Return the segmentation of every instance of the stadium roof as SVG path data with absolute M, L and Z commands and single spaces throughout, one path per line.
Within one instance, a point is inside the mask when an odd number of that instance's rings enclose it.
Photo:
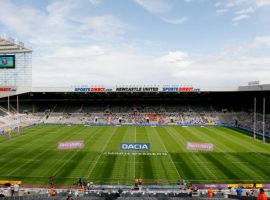
M 33 49 L 25 47 L 24 43 L 16 40 L 12 38 L 6 38 L 5 36 L 1 35 L 0 36 L 0 54 L 7 54 L 24 53 L 31 53 Z

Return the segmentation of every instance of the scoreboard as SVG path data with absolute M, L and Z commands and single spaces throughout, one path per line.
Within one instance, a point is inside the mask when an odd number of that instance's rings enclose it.
M 0 55 L 0 69 L 14 69 L 15 67 L 15 55 Z

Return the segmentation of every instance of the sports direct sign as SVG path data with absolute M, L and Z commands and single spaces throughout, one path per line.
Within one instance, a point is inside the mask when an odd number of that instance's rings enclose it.
M 148 143 L 121 143 L 120 145 L 120 149 L 123 150 L 136 150 L 149 151 L 150 149 L 150 144 Z
M 214 149 L 214 145 L 210 143 L 200 143 L 192 142 L 188 142 L 187 144 L 187 148 L 188 150 L 203 151 L 213 151 Z
M 59 142 L 58 145 L 58 149 L 79 149 L 84 147 L 84 141 L 70 141 L 68 142 Z

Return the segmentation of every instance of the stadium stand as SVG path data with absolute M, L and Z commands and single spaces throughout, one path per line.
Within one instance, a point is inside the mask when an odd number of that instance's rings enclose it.
M 84 93 L 48 93 L 45 95 L 42 93 L 27 93 L 20 95 L 20 124 L 35 124 L 39 123 L 52 124 L 95 125 L 93 124 L 105 125 L 126 124 L 173 125 L 219 125 L 224 124 L 238 126 L 246 129 L 253 130 L 253 96 L 259 96 L 259 98 L 270 95 L 268 91 L 264 92 L 226 92 L 222 93 L 218 92 L 202 93 L 179 93 L 175 94 L 167 93 L 153 93 L 149 94 L 145 93 L 140 94 L 128 93 Z M 5 130 L 9 125 L 12 129 L 18 125 L 18 118 L 16 114 L 16 99 L 11 97 L 10 109 L 13 115 L 7 113 L 7 98 L 2 98 L 0 102 L 0 131 Z M 258 106 L 256 126 L 258 132 L 262 132 L 262 106 L 260 102 Z M 270 129 L 269 114 L 266 115 L 265 133 L 269 135 Z M 245 100 L 245 104 L 241 103 Z
M 18 127 L 22 128 L 39 124 L 82 125 L 88 126 L 93 125 L 141 125 L 158 126 L 162 125 L 195 126 L 225 126 L 238 127 L 252 131 L 254 123 L 253 118 L 253 99 L 255 95 L 260 100 L 264 97 L 269 97 L 269 91 L 259 92 L 212 92 L 190 93 L 98 93 L 51 92 L 49 93 L 38 92 L 34 93 L 30 92 L 19 95 L 19 111 L 17 114 L 16 105 L 16 96 L 10 96 L 10 112 L 8 112 L 7 103 L 7 98 L 0 98 L 0 134 L 7 134 Z M 134 191 L 129 189 L 120 193 L 115 190 L 82 191 L 78 190 L 73 192 L 74 199 L 128 199 L 132 200 L 141 199 L 196 199 L 204 200 L 207 196 L 207 192 L 202 190 L 193 194 L 193 197 L 189 197 L 189 192 L 177 190 L 176 192 L 171 190 L 157 191 Z M 48 196 L 48 192 L 45 194 L 35 194 L 31 195 L 22 193 L 24 200 L 66 199 L 67 195 L 69 194 L 67 190 L 59 190 L 56 197 Z M 262 110 L 262 105 L 258 102 L 257 109 L 256 122 L 257 132 L 262 132 L 263 123 Z M 270 131 L 270 115 L 266 114 L 265 134 L 269 137 Z M 216 193 L 213 199 L 223 199 L 227 196 L 223 193 Z M 233 199 L 237 197 L 234 191 L 229 194 L 229 198 Z M 12 200 L 22 200 L 18 197 L 5 197 L 5 199 Z M 270 113 L 268 107 L 266 113 Z M 256 197 L 251 197 L 248 199 L 253 199 Z

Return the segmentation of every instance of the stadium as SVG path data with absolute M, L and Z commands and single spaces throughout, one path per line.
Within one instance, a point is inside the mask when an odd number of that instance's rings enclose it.
M 0 40 L 0 192 L 0 199 L 21 200 L 34 199 L 38 200 L 71 198 L 78 199 L 185 199 L 227 198 L 236 199 L 255 199 L 260 193 L 259 189 L 264 188 L 269 200 L 270 194 L 270 84 L 262 84 L 257 80 L 241 86 L 205 87 L 181 84 L 157 84 L 89 85 L 84 85 L 65 87 L 37 87 L 32 85 L 32 56 L 33 50 L 20 41 L 1 35 Z

